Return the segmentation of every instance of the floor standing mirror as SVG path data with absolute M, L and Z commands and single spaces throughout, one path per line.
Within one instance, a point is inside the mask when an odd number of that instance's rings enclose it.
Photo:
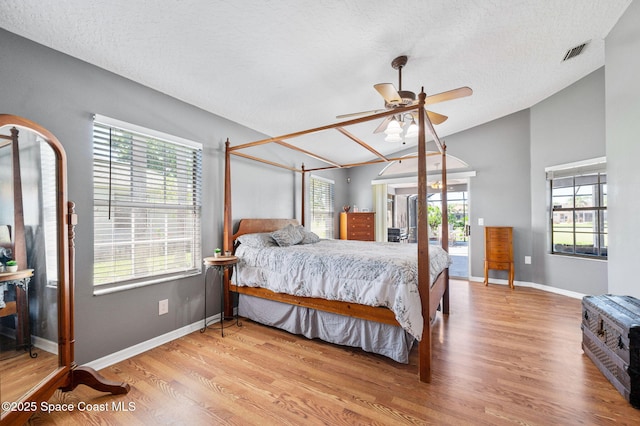
M 2 424 L 20 424 L 30 417 L 41 401 L 47 401 L 56 389 L 70 391 L 80 384 L 85 384 L 99 390 L 116 394 L 128 393 L 128 384 L 108 381 L 90 368 L 78 367 L 74 362 L 74 273 L 75 265 L 74 228 L 76 221 L 73 203 L 67 201 L 66 155 L 60 142 L 48 131 L 35 123 L 21 117 L 0 114 L 0 395 L 3 403 L 0 418 Z

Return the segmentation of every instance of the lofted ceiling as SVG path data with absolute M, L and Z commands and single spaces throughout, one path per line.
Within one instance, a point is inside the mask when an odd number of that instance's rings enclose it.
M 391 82 L 398 88 L 398 72 L 391 68 L 391 61 L 400 54 L 410 57 L 402 73 L 404 90 L 433 94 L 465 86 L 473 88 L 472 96 L 429 106 L 431 110 L 450 117 L 436 128 L 440 138 L 528 108 L 604 65 L 604 39 L 632 0 L 393 0 L 287 0 L 99 0 L 5 0 L 0 3 L 0 27 L 271 136 L 276 136 L 336 122 L 336 115 L 382 108 L 385 102 L 372 86 L 377 83 Z M 385 154 L 408 148 L 412 142 L 403 145 L 383 142 L 383 135 L 372 135 L 373 124 L 356 129 L 357 134 Z M 340 150 L 345 157 L 353 149 L 354 161 L 364 161 L 372 156 L 355 145 Z M 589 42 L 578 57 L 563 61 L 566 51 L 585 42 Z

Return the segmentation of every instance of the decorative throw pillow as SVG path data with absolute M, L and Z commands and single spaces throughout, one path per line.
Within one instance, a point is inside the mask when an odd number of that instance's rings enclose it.
M 277 245 L 276 241 L 272 238 L 270 233 L 254 233 L 252 234 L 246 234 L 242 235 L 237 239 L 240 243 L 249 247 L 255 248 L 259 248 L 272 247 Z
M 298 227 L 299 231 L 303 233 L 303 238 L 300 242 L 299 244 L 311 244 L 316 243 L 320 241 L 320 237 L 316 234 L 314 232 L 308 231 L 302 226 L 300 224 Z
M 272 232 L 271 235 L 272 237 L 280 247 L 284 247 L 294 245 L 299 243 L 303 239 L 304 235 L 296 226 L 290 224 L 285 227 L 279 230 Z

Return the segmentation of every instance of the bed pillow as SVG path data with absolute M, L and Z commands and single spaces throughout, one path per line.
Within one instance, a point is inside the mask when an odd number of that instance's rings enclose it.
M 280 247 L 285 247 L 295 245 L 301 242 L 304 236 L 301 230 L 296 226 L 290 224 L 285 227 L 279 230 L 272 232 L 271 235 L 272 237 Z
M 316 234 L 314 232 L 308 231 L 302 226 L 300 225 L 298 228 L 298 230 L 303 233 L 303 237 L 299 244 L 312 244 L 316 243 L 320 241 L 320 237 Z
M 244 245 L 254 248 L 261 248 L 277 246 L 276 241 L 272 238 L 270 233 L 253 233 L 251 234 L 244 234 L 237 238 L 237 241 Z

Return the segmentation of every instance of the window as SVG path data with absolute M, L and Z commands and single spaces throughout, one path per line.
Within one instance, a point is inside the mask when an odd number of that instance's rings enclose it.
M 310 183 L 311 219 L 310 230 L 315 233 L 321 238 L 334 238 L 334 181 L 316 176 L 311 176 Z
M 547 169 L 547 178 L 550 182 L 551 206 L 550 212 L 551 230 L 551 253 L 558 254 L 606 259 L 608 246 L 607 197 L 606 164 L 604 159 L 599 159 L 592 162 L 584 162 Z
M 202 145 L 105 117 L 95 116 L 93 136 L 94 240 L 94 294 L 102 294 L 200 273 L 201 251 L 201 175 Z
M 42 187 L 42 206 L 44 239 L 44 243 L 46 256 L 46 275 L 47 285 L 55 288 L 58 284 L 58 254 L 57 199 L 57 186 L 56 159 L 54 151 L 44 140 L 40 140 L 40 168 Z

